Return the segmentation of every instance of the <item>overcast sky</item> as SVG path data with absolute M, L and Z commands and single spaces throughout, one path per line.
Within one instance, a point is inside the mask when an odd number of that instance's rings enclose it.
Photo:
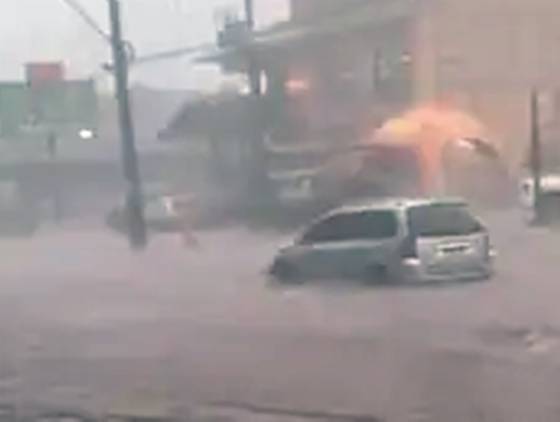
M 74 77 L 89 76 L 99 72 L 99 65 L 108 58 L 109 48 L 60 0 L 1 0 L 0 27 L 0 80 L 23 78 L 22 66 L 27 61 L 64 60 L 68 67 L 69 74 Z M 240 11 L 243 0 L 122 0 L 126 35 L 135 45 L 139 54 L 210 42 L 215 38 L 216 18 L 225 7 Z M 194 68 L 186 59 L 162 63 L 135 70 L 133 74 L 135 79 L 151 85 L 170 88 L 205 89 L 217 83 L 216 73 L 208 69 Z M 287 16 L 287 0 L 255 0 L 258 21 L 264 25 Z M 100 24 L 103 28 L 107 28 L 107 0 L 80 0 L 80 2 Z

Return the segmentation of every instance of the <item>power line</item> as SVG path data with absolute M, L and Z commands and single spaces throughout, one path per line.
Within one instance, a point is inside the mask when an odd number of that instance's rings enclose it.
M 109 34 L 103 30 L 97 22 L 93 19 L 82 5 L 76 0 L 62 0 L 65 4 L 75 12 L 84 22 L 91 29 L 107 42 L 111 41 Z
M 214 44 L 202 44 L 197 46 L 181 48 L 152 53 L 146 55 L 136 56 L 134 50 L 130 53 L 129 66 L 134 67 L 140 66 L 161 61 L 178 59 L 191 56 L 195 61 L 197 57 L 204 56 L 205 53 L 210 54 L 216 51 Z M 104 64 L 103 69 L 110 72 L 114 71 L 114 64 Z
M 201 54 L 205 52 L 211 52 L 215 48 L 214 44 L 209 43 L 207 44 L 203 44 L 196 46 L 180 48 L 165 51 L 157 52 L 149 54 L 136 57 L 134 63 L 135 65 L 139 65 L 147 63 L 165 60 L 180 58 L 186 56 L 196 56 L 197 54 Z
M 130 62 L 136 64 L 142 64 L 164 60 L 172 59 L 190 55 L 194 55 L 210 49 L 214 45 L 208 44 L 192 47 L 179 48 L 150 54 L 136 58 L 136 53 L 134 48 L 131 43 L 125 42 Z M 109 34 L 103 30 L 99 24 L 94 20 L 84 7 L 80 4 L 78 0 L 62 0 L 65 4 L 75 12 L 84 22 L 91 29 L 105 41 L 109 43 L 111 42 L 111 38 Z

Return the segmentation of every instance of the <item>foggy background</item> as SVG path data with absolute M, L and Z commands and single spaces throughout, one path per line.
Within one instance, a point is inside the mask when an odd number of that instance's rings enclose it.
M 2 61 L 0 68 L 0 80 L 23 79 L 22 65 L 29 61 L 50 61 L 65 60 L 70 77 L 101 77 L 100 64 L 108 59 L 109 47 L 61 0 L 3 0 L 0 21 L 0 54 Z M 125 25 L 125 36 L 135 44 L 138 55 L 213 42 L 215 38 L 217 18 L 224 9 L 242 12 L 243 0 L 122 0 Z M 132 76 L 135 81 L 158 88 L 191 89 L 210 89 L 219 82 L 218 71 L 211 67 L 199 67 L 192 69 L 187 59 L 166 61 L 136 69 Z M 287 16 L 288 5 L 286 0 L 256 0 L 256 16 L 260 26 L 267 25 Z M 103 28 L 107 29 L 107 0 L 83 0 L 81 3 Z

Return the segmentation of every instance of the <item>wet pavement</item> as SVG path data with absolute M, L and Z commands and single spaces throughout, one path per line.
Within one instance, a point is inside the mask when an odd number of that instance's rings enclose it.
M 551 230 L 525 228 L 515 212 L 495 212 L 487 216 L 499 253 L 497 277 L 487 282 L 418 287 L 369 288 L 347 281 L 314 282 L 297 288 L 271 288 L 263 272 L 277 248 L 290 236 L 234 228 L 200 234 L 201 250 L 184 249 L 181 240 L 172 236 L 156 237 L 145 254 L 131 255 L 122 239 L 95 226 L 44 229 L 34 240 L 0 240 L 0 317 L 0 402 L 23 405 L 40 402 L 53 407 L 75 407 L 97 412 L 176 412 L 194 405 L 240 413 L 266 408 L 283 416 L 323 413 L 367 415 L 386 421 L 560 421 L 560 321 L 560 261 L 559 234 Z

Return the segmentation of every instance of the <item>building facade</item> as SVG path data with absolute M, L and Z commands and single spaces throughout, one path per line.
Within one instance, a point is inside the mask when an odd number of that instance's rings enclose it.
M 364 78 L 355 77 L 358 92 L 371 92 L 369 109 L 381 119 L 399 107 L 409 107 L 436 102 L 446 102 L 470 113 L 484 124 L 489 134 L 502 150 L 510 166 L 516 166 L 524 160 L 529 133 L 529 101 L 532 89 L 538 90 L 541 102 L 542 127 L 548 142 L 560 141 L 559 123 L 560 113 L 560 29 L 560 3 L 554 0 L 512 0 L 505 3 L 500 0 L 422 0 L 414 2 L 392 2 L 391 6 L 382 0 L 355 1 L 350 7 L 367 11 L 369 5 L 388 15 L 386 22 L 379 22 L 379 15 L 372 17 L 365 29 L 355 21 L 340 29 L 341 51 L 336 51 L 336 43 L 326 46 L 332 66 L 323 64 L 327 68 L 335 68 L 342 63 L 349 69 L 338 73 L 343 77 L 355 70 L 354 75 L 369 75 Z M 341 16 L 340 2 L 328 2 L 313 0 L 292 0 L 293 20 L 298 21 L 312 21 L 334 10 Z
M 529 114 L 530 94 L 533 89 L 538 90 L 541 101 L 541 124 L 548 143 L 560 140 L 558 131 L 560 74 L 560 52 L 557 47 L 560 42 L 560 3 L 553 0 L 511 0 L 506 3 L 499 0 L 473 0 L 466 2 L 455 0 L 425 0 L 415 19 L 413 43 L 414 47 L 415 102 L 447 100 L 468 111 L 483 122 L 502 150 L 510 165 L 514 167 L 523 161 L 527 148 L 530 122 Z
M 327 151 L 354 145 L 389 119 L 419 106 L 444 103 L 465 112 L 481 122 L 487 135 L 498 147 L 511 170 L 517 170 L 526 157 L 529 135 L 529 103 L 532 90 L 538 90 L 541 102 L 541 124 L 550 150 L 560 138 L 560 51 L 557 47 L 560 43 L 560 3 L 556 0 L 509 0 L 506 5 L 500 0 L 375 0 L 291 0 L 292 19 L 267 30 L 222 43 L 220 52 L 203 60 L 220 63 L 227 72 L 248 73 L 256 68 L 261 75 L 262 88 L 253 113 L 248 112 L 242 126 L 257 126 L 267 153 L 266 163 L 269 176 L 277 187 L 301 186 L 321 170 Z M 221 41 L 227 40 L 227 34 L 221 34 Z

